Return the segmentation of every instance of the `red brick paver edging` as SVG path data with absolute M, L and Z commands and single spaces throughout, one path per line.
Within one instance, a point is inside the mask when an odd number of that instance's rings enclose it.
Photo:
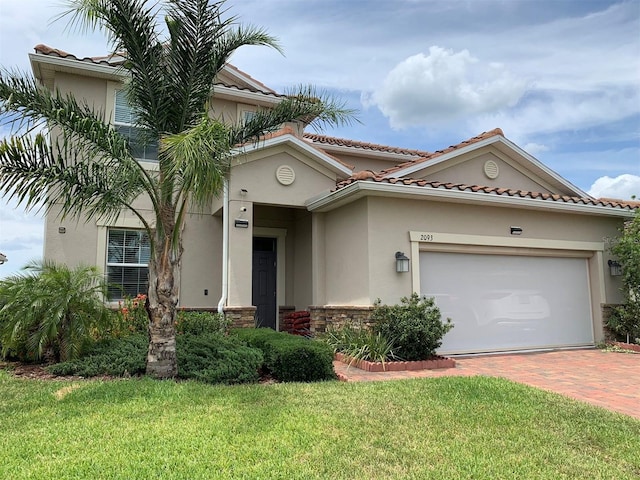
M 640 354 L 610 352 L 594 349 L 581 349 L 543 352 L 455 357 L 457 367 L 448 369 L 383 372 L 368 372 L 351 367 L 335 360 L 334 365 L 338 377 L 346 381 L 367 381 L 437 377 L 449 375 L 464 376 L 483 375 L 501 377 L 514 381 L 561 394 L 640 419 Z
M 369 372 L 380 372 L 403 371 L 409 370 L 413 371 L 417 370 L 432 369 L 451 368 L 455 367 L 455 360 L 445 357 L 435 357 L 429 360 L 413 361 L 398 361 L 376 362 L 361 360 L 357 360 L 342 353 L 335 353 L 335 360 L 342 362 L 350 366 Z

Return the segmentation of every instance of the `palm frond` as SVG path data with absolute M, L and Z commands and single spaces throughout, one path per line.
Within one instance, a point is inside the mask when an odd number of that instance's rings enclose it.
M 327 93 L 320 92 L 310 86 L 305 86 L 289 91 L 284 99 L 272 109 L 259 110 L 250 120 L 230 128 L 230 141 L 233 146 L 259 140 L 261 136 L 278 130 L 287 122 L 299 121 L 316 129 L 329 125 L 337 126 L 350 124 L 359 121 L 355 115 L 356 111 L 346 107 L 346 103 Z
M 181 133 L 164 137 L 161 143 L 162 147 L 161 161 L 166 162 L 166 166 L 163 170 L 174 187 L 179 194 L 176 198 L 188 199 L 198 206 L 203 206 L 221 191 L 226 176 L 229 168 L 230 146 L 228 142 L 229 136 L 227 127 L 220 122 L 204 116 L 198 124 L 192 128 Z
M 116 218 L 122 209 L 132 209 L 132 202 L 137 196 L 145 191 L 146 186 L 134 162 L 105 163 L 84 161 L 79 152 L 68 142 L 57 143 L 53 146 L 49 145 L 45 136 L 41 132 L 34 137 L 15 137 L 0 141 L 0 183 L 10 188 L 4 189 L 4 196 L 14 199 L 29 209 L 43 205 L 48 209 L 58 206 L 63 216 L 112 219 Z

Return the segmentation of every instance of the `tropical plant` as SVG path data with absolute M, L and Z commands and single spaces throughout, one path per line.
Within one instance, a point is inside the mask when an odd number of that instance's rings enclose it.
M 226 125 L 210 116 L 213 81 L 232 53 L 243 45 L 262 45 L 280 49 L 275 38 L 253 26 L 238 26 L 234 17 L 224 19 L 224 1 L 197 0 L 171 0 L 152 2 L 141 0 L 69 0 L 71 23 L 107 31 L 114 51 L 126 57 L 121 72 L 127 76 L 126 95 L 136 117 L 136 126 L 146 133 L 147 140 L 159 142 L 157 171 L 150 172 L 134 159 L 128 142 L 92 107 L 58 91 L 41 88 L 34 79 L 15 73 L 0 74 L 0 113 L 9 113 L 20 120 L 19 125 L 26 125 L 28 134 L 22 133 L 0 143 L 0 187 L 6 196 L 23 202 L 27 209 L 44 204 L 50 210 L 59 209 L 59 214 L 85 220 L 102 219 L 109 222 L 128 210 L 143 224 L 151 245 L 147 309 L 150 322 L 146 373 L 159 378 L 175 377 L 177 373 L 175 342 L 176 307 L 179 297 L 179 273 L 183 250 L 182 235 L 189 205 L 203 206 L 222 191 L 233 146 L 256 140 L 290 121 L 311 122 L 315 126 L 348 122 L 353 118 L 352 112 L 330 97 L 317 94 L 312 87 L 304 87 L 283 97 L 281 102 L 271 109 L 263 109 L 241 124 Z M 152 210 L 151 218 L 133 202 L 140 196 L 148 197 Z M 44 132 L 31 135 L 41 126 L 58 135 L 50 144 Z M 167 35 L 164 39 L 159 18 L 165 18 Z
M 380 299 L 376 301 L 372 317 L 374 321 L 374 331 L 381 334 L 387 338 L 393 338 L 399 354 L 406 360 L 410 361 L 427 359 L 435 355 L 437 349 L 441 346 L 443 337 L 453 327 L 450 318 L 443 322 L 441 318 L 441 313 L 433 299 L 413 293 L 410 297 L 402 297 L 400 305 L 381 305 Z
M 81 266 L 72 269 L 67 266 L 45 261 L 30 263 L 19 273 L 0 281 L 0 298 L 3 305 L 0 311 L 0 340 L 3 356 L 12 353 L 24 359 L 40 360 L 44 356 L 49 357 L 53 360 L 68 360 L 77 357 L 90 340 L 93 329 L 105 329 L 109 319 L 109 312 L 102 302 L 107 289 L 102 276 L 97 267 Z
M 618 239 L 611 249 L 622 269 L 622 291 L 624 299 L 624 305 L 615 309 L 608 322 L 608 326 L 617 334 L 626 337 L 627 342 L 633 340 L 640 343 L 640 210 L 638 210 L 633 220 L 626 222 Z
M 399 360 L 403 359 L 396 354 L 397 349 L 393 340 L 387 338 L 379 332 L 374 332 L 368 328 L 364 328 L 360 325 L 347 324 L 340 327 L 328 329 L 322 339 L 333 348 L 334 353 L 342 353 L 350 358 L 350 365 L 360 360 L 384 363 L 388 361 Z

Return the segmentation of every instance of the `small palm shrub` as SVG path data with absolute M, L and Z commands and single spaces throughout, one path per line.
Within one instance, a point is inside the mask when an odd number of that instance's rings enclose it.
M 361 360 L 376 362 L 384 362 L 396 360 L 402 360 L 395 352 L 397 349 L 393 340 L 387 338 L 379 332 L 373 332 L 369 329 L 363 328 L 359 325 L 347 324 L 339 328 L 330 328 L 322 338 L 331 347 L 335 353 L 339 352 L 344 354 L 351 358 L 352 363 Z
M 435 304 L 433 298 L 422 297 L 415 293 L 408 297 L 403 297 L 400 304 L 391 306 L 381 304 L 380 299 L 376 302 L 372 317 L 374 321 L 373 331 L 380 334 L 384 337 L 393 339 L 397 350 L 397 354 L 407 361 L 424 360 L 434 356 L 437 349 L 441 346 L 443 337 L 453 327 L 450 318 L 443 322 L 441 318 L 441 312 Z
M 44 357 L 53 360 L 68 360 L 78 357 L 91 341 L 92 331 L 102 331 L 108 324 L 109 313 L 102 300 L 107 291 L 103 276 L 96 267 L 82 265 L 74 268 L 48 261 L 30 263 L 19 273 L 0 281 L 0 340 L 3 356 L 16 356 L 22 360 L 40 360 Z

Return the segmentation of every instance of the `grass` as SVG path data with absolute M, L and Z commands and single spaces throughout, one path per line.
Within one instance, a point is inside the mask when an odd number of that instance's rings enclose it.
M 501 379 L 482 377 L 449 377 L 388 382 L 250 385 L 246 386 L 213 386 L 190 382 L 173 383 L 141 379 L 107 381 L 38 381 L 17 379 L 0 370 L 0 478 L 121 479 L 160 479 L 271 478 L 294 479 L 327 478 L 343 479 L 444 478 L 504 479 L 509 478 L 638 478 L 640 474 L 640 421 Z

